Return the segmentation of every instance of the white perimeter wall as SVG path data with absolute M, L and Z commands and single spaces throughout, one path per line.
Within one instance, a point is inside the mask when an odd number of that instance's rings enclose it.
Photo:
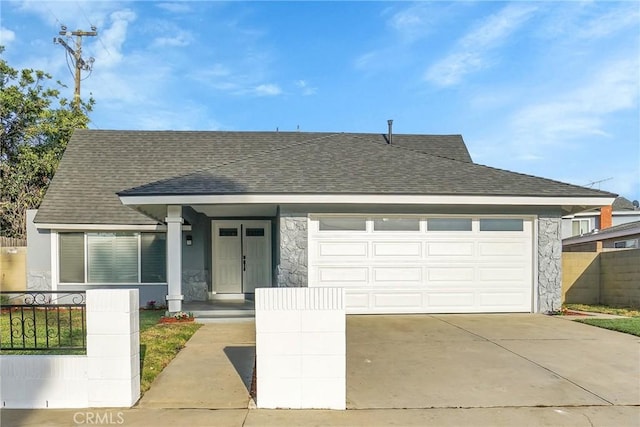
M 86 299 L 87 321 L 87 355 L 75 356 L 51 355 L 0 355 L 0 398 L 3 408 L 74 408 L 97 407 L 131 407 L 140 397 L 139 312 L 139 298 L 137 289 L 120 290 L 88 290 Z
M 335 409 L 346 409 L 346 325 L 344 299 L 344 290 L 340 288 L 257 288 L 256 293 L 256 316 L 257 404 L 258 408 Z

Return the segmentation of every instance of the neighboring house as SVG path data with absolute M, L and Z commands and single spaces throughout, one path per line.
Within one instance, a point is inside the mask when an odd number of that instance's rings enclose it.
M 167 301 L 170 312 L 182 309 L 182 300 L 249 297 L 257 287 L 345 287 L 348 313 L 457 312 L 543 312 L 559 309 L 561 296 L 561 217 L 613 203 L 614 194 L 502 170 L 473 163 L 461 136 L 278 132 L 105 131 L 79 130 L 74 133 L 37 215 L 29 217 L 29 286 L 61 290 L 115 287 L 138 287 L 142 304 L 149 300 Z
M 617 197 L 614 201 L 612 205 L 565 216 L 562 221 L 562 238 L 566 239 L 570 237 L 583 235 L 591 233 L 596 230 L 601 230 L 610 227 L 628 223 L 640 220 L 640 209 L 637 205 L 637 201 L 632 202 L 623 197 Z
M 603 230 L 596 231 L 578 236 L 574 236 L 563 240 L 563 252 L 597 252 L 640 248 L 640 220 L 634 222 L 626 223 L 610 227 Z

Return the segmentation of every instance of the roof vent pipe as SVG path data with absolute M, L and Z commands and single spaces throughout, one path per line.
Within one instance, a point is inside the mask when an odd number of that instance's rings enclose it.
M 387 119 L 388 127 L 388 136 L 387 140 L 388 144 L 392 144 L 392 138 L 393 134 L 392 130 L 393 126 L 393 121 L 394 120 L 390 119 L 388 121 Z

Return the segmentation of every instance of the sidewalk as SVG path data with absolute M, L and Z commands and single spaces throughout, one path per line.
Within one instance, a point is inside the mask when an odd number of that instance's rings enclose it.
M 338 411 L 298 410 L 259 410 L 237 409 L 220 410 L 198 409 L 155 409 L 149 408 L 113 409 L 43 410 L 2 410 L 0 416 L 0 425 L 8 427 L 49 427 L 85 425 L 117 425 L 136 427 L 188 426 L 193 427 L 243 427 L 330 426 L 423 426 L 430 425 L 444 427 L 476 426 L 480 427 L 543 426 L 583 427 L 614 426 L 632 427 L 640 425 L 640 406 L 610 406 L 606 407 L 564 407 L 454 408 L 356 410 Z
M 138 402 L 137 407 L 142 408 L 237 409 L 247 409 L 250 398 L 249 394 L 255 358 L 255 321 L 221 322 L 204 324 L 193 336 L 179 354 L 162 372 L 155 380 L 151 387 Z

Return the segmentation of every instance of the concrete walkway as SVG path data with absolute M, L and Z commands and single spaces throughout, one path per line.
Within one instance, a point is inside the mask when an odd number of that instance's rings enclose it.
M 349 316 L 347 320 L 347 411 L 263 410 L 249 409 L 249 382 L 253 366 L 254 326 L 252 321 L 206 324 L 198 331 L 135 407 L 130 409 L 31 410 L 2 410 L 0 416 L 1 426 L 59 426 L 101 424 L 132 426 L 304 426 L 308 425 L 367 426 L 401 425 L 476 426 L 640 426 L 640 338 L 547 316 L 523 315 L 449 315 Z
M 253 320 L 240 322 L 221 322 L 205 324 L 196 332 L 179 354 L 163 371 L 155 380 L 152 386 L 139 401 L 137 406 L 141 408 L 194 408 L 211 409 L 248 408 L 250 398 L 249 394 L 255 358 L 255 324 Z

